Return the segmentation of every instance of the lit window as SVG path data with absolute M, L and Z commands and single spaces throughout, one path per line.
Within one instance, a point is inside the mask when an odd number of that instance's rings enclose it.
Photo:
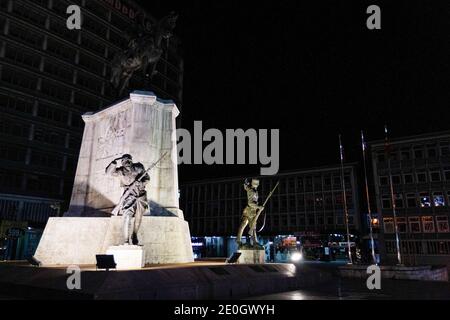
M 437 192 L 433 193 L 433 200 L 434 206 L 438 207 L 443 206 L 445 206 L 445 202 L 444 197 L 442 192 Z
M 437 227 L 437 232 L 443 233 L 447 233 L 450 232 L 448 218 L 447 216 L 438 216 L 436 217 Z
M 395 232 L 393 218 L 383 218 L 384 232 L 387 233 L 393 233 Z
M 409 224 L 410 232 L 415 233 L 421 233 L 421 226 L 419 217 L 409 217 L 408 220 L 409 220 Z
M 434 221 L 432 216 L 423 216 L 422 219 L 423 232 L 426 233 L 434 233 L 435 231 L 434 225 Z
M 431 207 L 431 203 L 430 196 L 429 197 L 428 193 L 420 193 L 420 205 L 422 208 L 427 207 Z

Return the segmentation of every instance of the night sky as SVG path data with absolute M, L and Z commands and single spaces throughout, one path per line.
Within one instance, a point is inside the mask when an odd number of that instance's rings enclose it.
M 173 10 L 180 14 L 175 34 L 182 39 L 185 64 L 182 127 L 191 129 L 195 120 L 202 120 L 204 128 L 280 128 L 280 170 L 306 168 L 339 163 L 338 134 L 342 132 L 347 161 L 361 161 L 359 135 L 363 128 L 369 141 L 382 138 L 385 121 L 389 126 L 393 137 L 450 129 L 449 90 L 450 66 L 450 6 L 448 1 L 296 1 L 170 1 L 141 1 L 158 19 Z M 222 176 L 257 175 L 260 166 L 181 165 L 180 171 L 181 181 L 196 180 Z M 382 30 L 368 30 L 366 26 L 366 7 L 371 4 L 380 5 L 382 14 Z

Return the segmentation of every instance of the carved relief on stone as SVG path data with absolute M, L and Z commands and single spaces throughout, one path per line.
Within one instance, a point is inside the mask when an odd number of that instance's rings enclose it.
M 97 160 L 99 160 L 114 156 L 122 152 L 125 142 L 125 137 L 128 129 L 131 125 L 131 113 L 129 109 L 128 110 L 122 111 L 104 120 L 100 123 L 99 134 L 97 141 Z

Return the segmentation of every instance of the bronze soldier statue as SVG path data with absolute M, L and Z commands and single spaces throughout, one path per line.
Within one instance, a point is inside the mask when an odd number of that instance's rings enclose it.
M 259 198 L 258 193 L 259 179 L 252 179 L 250 184 L 247 178 L 244 183 L 244 188 L 247 193 L 247 205 L 243 212 L 240 225 L 237 236 L 237 243 L 239 247 L 242 245 L 241 241 L 243 232 L 247 225 L 249 226 L 248 233 L 250 237 L 250 245 L 253 247 L 258 245 L 257 233 L 256 229 L 258 217 L 264 209 L 264 206 L 260 206 L 258 203 Z
M 137 233 L 139 229 L 143 215 L 148 209 L 147 194 L 145 188 L 146 184 L 150 181 L 150 177 L 141 163 L 132 163 L 132 156 L 128 154 L 124 154 L 123 156 L 112 161 L 106 168 L 106 174 L 119 178 L 121 187 L 124 188 L 124 192 L 119 203 L 113 211 L 111 215 L 119 215 L 123 216 L 123 228 L 124 244 L 129 245 L 138 244 Z M 121 160 L 121 166 L 117 168 L 117 161 Z

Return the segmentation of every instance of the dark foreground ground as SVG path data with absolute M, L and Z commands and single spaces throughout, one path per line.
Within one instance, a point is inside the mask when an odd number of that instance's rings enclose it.
M 299 290 L 261 296 L 249 298 L 253 300 L 425 300 L 450 300 L 450 282 L 417 281 L 381 279 L 381 290 L 368 290 L 365 279 L 342 279 L 337 276 L 337 267 L 343 263 L 336 263 L 306 262 L 311 268 L 326 269 L 334 274 L 332 281 L 310 288 Z
M 254 296 L 246 299 L 251 300 L 450 300 L 450 282 L 415 281 L 405 280 L 395 280 L 381 279 L 381 290 L 369 290 L 366 285 L 366 279 L 347 279 L 338 277 L 337 273 L 338 267 L 344 263 L 341 262 L 302 262 L 302 267 L 314 271 L 325 271 L 330 272 L 333 276 L 330 281 L 302 289 L 298 290 L 266 295 Z M 7 300 L 18 299 L 12 295 L 0 294 L 0 300 Z

